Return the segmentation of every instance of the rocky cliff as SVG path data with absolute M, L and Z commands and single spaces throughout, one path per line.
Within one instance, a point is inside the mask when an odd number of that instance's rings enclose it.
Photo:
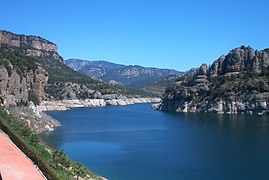
M 15 106 L 19 104 L 28 104 L 29 101 L 33 101 L 37 104 L 41 103 L 44 93 L 44 89 L 47 83 L 48 79 L 48 73 L 37 63 L 35 59 L 28 57 L 24 56 L 24 55 L 9 48 L 1 45 L 0 50 L 0 95 L 5 101 L 5 105 L 10 106 Z
M 177 79 L 175 83 L 168 87 L 161 103 L 154 108 L 167 111 L 186 112 L 212 112 L 222 114 L 267 114 L 269 111 L 269 49 L 258 51 L 250 47 L 241 46 L 243 47 L 234 49 L 227 54 L 214 61 L 211 66 L 204 64 L 197 69 Z
M 43 38 L 36 36 L 22 35 L 16 34 L 6 31 L 0 31 L 0 41 L 1 47 L 8 49 L 12 55 L 4 58 L 0 64 L 4 65 L 1 69 L 3 72 L 1 78 L 5 79 L 2 84 L 1 90 L 5 91 L 4 97 L 11 94 L 16 98 L 8 98 L 10 99 L 14 99 L 11 104 L 16 104 L 13 102 L 25 102 L 27 99 L 34 100 L 38 103 L 42 100 L 42 95 L 47 100 L 76 99 L 95 98 L 107 94 L 134 94 L 135 92 L 119 86 L 109 85 L 101 81 L 86 76 L 76 71 L 65 65 L 62 57 L 57 53 L 57 45 Z M 9 77 L 7 78 L 5 72 L 8 72 Z M 19 93 L 17 92 L 16 87 L 19 87 Z
M 24 35 L 16 34 L 11 32 L 0 30 L 0 42 L 3 52 L 2 50 L 1 68 L 2 72 L 1 77 L 3 80 L 1 86 L 1 91 L 2 96 L 5 96 L 12 105 L 23 103 L 27 103 L 29 100 L 33 101 L 38 104 L 41 102 L 43 97 L 45 93 L 44 89 L 47 84 L 48 80 L 48 76 L 52 77 L 56 76 L 50 70 L 59 64 L 63 64 L 63 59 L 58 53 L 56 44 L 38 36 Z
M 52 57 L 57 60 L 61 62 L 63 62 L 63 58 L 57 53 L 57 45 L 43 38 L 36 36 L 30 36 L 15 34 L 11 32 L 5 31 L 0 30 L 0 43 L 15 48 L 25 55 L 27 56 L 43 58 Z

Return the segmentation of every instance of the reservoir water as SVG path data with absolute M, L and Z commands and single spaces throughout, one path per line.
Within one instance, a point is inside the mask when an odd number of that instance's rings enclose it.
M 269 118 L 264 116 L 224 115 L 202 114 L 187 114 L 155 111 L 151 108 L 151 104 L 137 104 L 126 106 L 109 106 L 98 108 L 76 108 L 68 111 L 48 112 L 48 114 L 61 122 L 62 126 L 58 128 L 54 131 L 42 134 L 42 138 L 48 145 L 62 149 L 74 160 L 80 162 L 98 174 L 112 180 L 145 180 L 210 179 L 269 179 Z

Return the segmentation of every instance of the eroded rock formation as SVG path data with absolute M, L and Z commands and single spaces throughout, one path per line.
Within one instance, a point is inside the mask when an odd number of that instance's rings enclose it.
M 4 98 L 6 100 L 5 105 L 10 106 L 15 106 L 22 103 L 27 104 L 29 100 L 33 101 L 38 104 L 42 102 L 42 98 L 44 94 L 44 88 L 47 83 L 48 79 L 48 74 L 42 67 L 38 66 L 38 67 L 33 73 L 33 70 L 29 70 L 27 73 L 26 77 L 19 75 L 17 71 L 13 68 L 12 64 L 9 64 L 13 70 L 12 71 L 11 75 L 9 77 L 8 71 L 5 67 L 4 65 L 0 65 L 0 96 Z
M 50 57 L 52 57 L 57 60 L 61 62 L 63 62 L 63 58 L 57 53 L 57 45 L 43 38 L 36 36 L 32 36 L 20 35 L 16 34 L 6 31 L 1 31 L 0 29 L 0 44 L 4 44 L 11 47 L 15 47 L 27 56 L 43 58 Z
M 153 106 L 157 109 L 168 111 L 185 112 L 212 112 L 222 114 L 268 114 L 269 112 L 269 50 L 256 51 L 252 48 L 243 46 L 242 47 L 234 49 L 227 54 L 222 56 L 209 67 L 205 64 L 201 65 L 194 74 L 187 74 L 179 79 L 172 85 L 166 89 L 166 93 L 161 102 L 158 106 Z

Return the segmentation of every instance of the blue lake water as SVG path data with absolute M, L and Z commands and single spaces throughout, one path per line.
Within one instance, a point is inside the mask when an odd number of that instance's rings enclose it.
M 53 132 L 45 133 L 41 136 L 48 145 L 62 149 L 74 160 L 80 162 L 98 174 L 113 180 L 149 180 L 206 179 L 269 179 L 269 117 L 265 116 L 224 115 L 202 114 L 189 114 L 165 112 L 156 111 L 151 108 L 150 104 L 138 104 L 126 106 L 110 106 L 98 108 L 76 108 L 69 111 L 55 112 L 48 112 L 48 114 L 61 122 L 62 126 L 58 128 Z

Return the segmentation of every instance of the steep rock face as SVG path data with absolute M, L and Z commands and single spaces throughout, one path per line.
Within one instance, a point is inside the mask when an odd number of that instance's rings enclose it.
M 34 73 L 31 69 L 27 75 L 27 84 L 30 88 L 30 92 L 32 90 L 37 99 L 37 103 L 40 104 L 42 102 L 44 94 L 45 94 L 45 86 L 47 85 L 48 79 L 48 75 L 47 71 L 45 71 L 42 67 L 38 66 Z
M 205 64 L 201 65 L 199 69 L 196 70 L 194 74 L 187 74 L 179 79 L 172 85 L 168 87 L 162 101 L 157 108 L 158 109 L 167 111 L 186 112 L 210 112 L 222 114 L 242 114 L 246 113 L 251 114 L 268 114 L 269 112 L 269 53 L 268 49 L 260 51 L 255 51 L 250 47 L 243 47 L 234 49 L 227 54 L 222 56 L 209 67 Z
M 46 71 L 40 67 L 34 72 L 31 70 L 27 73 L 27 77 L 21 77 L 16 71 L 12 72 L 11 76 L 9 78 L 6 68 L 2 65 L 0 65 L 0 95 L 6 99 L 7 101 L 7 105 L 15 106 L 16 105 L 22 103 L 26 103 L 30 100 L 36 101 L 38 104 L 42 102 L 42 100 L 44 93 L 44 88 L 48 80 L 48 75 Z
M 13 50 L 5 47 L 1 47 L 0 50 L 0 96 L 4 98 L 7 106 L 15 106 L 22 103 L 27 104 L 29 100 L 33 101 L 37 104 L 41 103 L 44 92 L 44 87 L 46 86 L 48 79 L 48 74 L 35 60 L 31 58 L 27 58 L 23 55 L 18 53 L 18 54 Z M 28 64 L 23 62 L 28 62 Z
M 213 76 L 224 75 L 228 76 L 233 74 L 237 74 L 253 70 L 254 72 L 258 74 L 262 72 L 263 68 L 267 68 L 269 64 L 269 58 L 268 53 L 266 50 L 262 51 L 254 51 L 254 49 L 250 47 L 247 47 L 243 46 L 239 48 L 236 48 L 231 51 L 225 56 L 221 56 L 218 60 L 214 61 L 210 69 L 209 70 L 211 75 Z
M 12 106 L 16 105 L 16 101 L 24 101 L 24 102 L 28 101 L 28 93 L 27 88 L 28 90 L 26 83 L 26 79 L 24 78 L 21 79 L 19 75 L 15 72 L 12 73 L 10 77 L 9 77 L 7 69 L 3 66 L 5 65 L 1 65 L 0 68 L 0 93 L 3 98 L 7 100 L 6 101 L 7 105 L 12 105 Z
M 27 56 L 43 58 L 52 57 L 57 60 L 63 63 L 63 59 L 57 52 L 57 45 L 43 38 L 35 36 L 18 35 L 7 31 L 4 31 L 0 30 L 0 44 L 4 44 L 11 47 L 14 47 L 22 51 L 22 53 L 26 55 Z

